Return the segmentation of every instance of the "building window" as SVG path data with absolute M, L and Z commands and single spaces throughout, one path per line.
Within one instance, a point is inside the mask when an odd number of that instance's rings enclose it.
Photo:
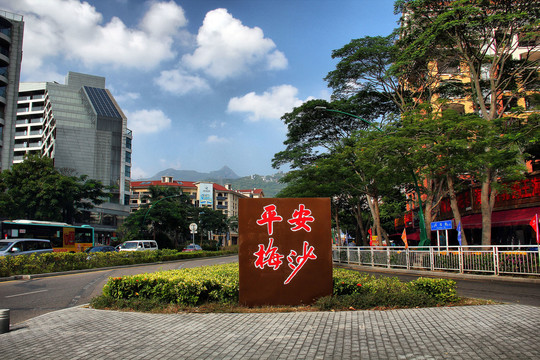
M 131 154 L 130 152 L 126 152 L 125 155 L 125 162 L 127 163 L 131 163 Z
M 126 147 L 127 149 L 131 149 L 132 147 L 132 139 L 130 138 L 126 138 Z
M 438 61 L 438 64 L 439 72 L 443 74 L 458 75 L 460 72 L 459 64 L 459 60 L 457 59 L 447 58 L 449 59 L 442 59 Z
M 131 167 L 126 165 L 125 168 L 125 177 L 131 177 Z

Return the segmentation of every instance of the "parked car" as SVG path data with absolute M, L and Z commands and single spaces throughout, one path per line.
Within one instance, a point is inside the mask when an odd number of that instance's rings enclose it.
M 36 254 L 47 253 L 54 252 L 50 241 L 43 239 L 36 239 L 26 238 L 24 239 L 6 239 L 0 240 L 0 256 L 15 255 Z
M 158 248 L 156 241 L 152 240 L 131 240 L 123 243 L 117 247 L 118 251 L 136 251 L 153 250 L 157 250 Z
M 97 245 L 99 246 L 94 246 L 86 249 L 85 251 L 88 255 L 86 259 L 89 260 L 93 257 L 91 256 L 97 254 L 95 253 L 108 252 L 116 252 L 117 250 L 115 247 L 106 245 Z
M 85 252 L 87 253 L 106 252 L 113 252 L 117 251 L 115 247 L 111 246 L 104 245 L 100 245 L 98 246 L 94 246 L 86 249 Z
M 202 247 L 196 244 L 189 244 L 189 245 L 181 251 L 185 252 L 200 251 L 202 251 Z

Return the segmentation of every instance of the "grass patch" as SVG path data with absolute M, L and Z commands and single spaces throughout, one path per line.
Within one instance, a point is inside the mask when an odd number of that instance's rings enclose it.
M 112 299 L 101 295 L 91 300 L 89 306 L 94 309 L 167 314 L 194 313 L 273 313 L 296 312 L 331 311 L 383 310 L 388 310 L 408 308 L 418 308 L 427 306 L 412 306 L 410 302 L 405 306 L 399 306 L 395 304 L 388 304 L 384 305 L 376 301 L 372 302 L 370 306 L 358 307 L 359 301 L 353 296 L 331 297 L 320 298 L 314 305 L 292 306 L 277 306 L 247 307 L 237 304 L 215 303 L 207 303 L 196 306 L 191 306 L 176 304 L 166 303 L 144 299 L 127 300 L 125 299 Z M 462 306 L 485 305 L 497 304 L 494 301 L 469 298 L 460 298 L 459 300 L 450 304 L 440 305 L 433 305 L 438 307 L 445 306 Z M 360 303 L 367 304 L 362 299 Z

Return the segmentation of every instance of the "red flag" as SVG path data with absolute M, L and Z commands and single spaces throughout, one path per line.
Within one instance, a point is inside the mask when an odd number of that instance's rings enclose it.
M 371 228 L 369 229 L 368 230 L 369 238 L 369 242 L 370 246 L 373 246 L 372 241 L 372 232 Z
M 540 244 L 540 241 L 538 227 L 538 214 L 536 214 L 535 217 L 532 218 L 529 224 L 532 227 L 536 234 L 536 240 L 537 244 Z
M 407 239 L 406 228 L 404 228 L 401 238 L 403 241 L 405 245 L 405 248 L 408 248 L 408 243 Z

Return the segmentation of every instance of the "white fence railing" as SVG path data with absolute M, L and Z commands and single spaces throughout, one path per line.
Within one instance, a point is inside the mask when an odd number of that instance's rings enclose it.
M 333 248 L 333 262 L 378 267 L 424 270 L 435 271 L 433 270 L 452 271 L 462 273 L 476 273 L 500 275 L 540 275 L 540 247 L 532 245 L 517 245 L 515 246 L 478 246 L 456 247 L 410 247 L 406 249 L 402 247 L 353 247 L 337 246 Z

